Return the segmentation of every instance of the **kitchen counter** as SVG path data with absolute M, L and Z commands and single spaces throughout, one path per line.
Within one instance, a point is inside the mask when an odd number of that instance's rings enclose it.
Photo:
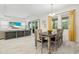
M 21 37 L 27 36 L 31 35 L 31 31 L 29 30 L 0 30 L 0 39 L 9 39 Z

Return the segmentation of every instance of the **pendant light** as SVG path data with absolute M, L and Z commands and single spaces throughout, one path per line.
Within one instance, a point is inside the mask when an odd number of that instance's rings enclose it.
M 53 12 L 54 8 L 54 4 L 50 4 L 50 7 L 49 16 L 53 16 L 52 17 L 56 14 Z
M 50 11 L 48 17 L 48 33 L 51 33 L 52 31 L 52 14 L 53 10 L 52 12 L 53 4 L 50 4 Z

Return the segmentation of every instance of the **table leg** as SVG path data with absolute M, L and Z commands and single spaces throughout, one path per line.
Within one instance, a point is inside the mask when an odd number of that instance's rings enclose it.
M 41 53 L 43 53 L 43 39 L 41 37 Z
M 51 40 L 49 36 L 48 39 L 48 54 L 51 54 Z

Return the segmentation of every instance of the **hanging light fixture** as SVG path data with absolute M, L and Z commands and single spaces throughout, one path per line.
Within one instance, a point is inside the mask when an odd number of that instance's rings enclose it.
M 54 13 L 53 12 L 53 4 L 50 4 L 50 9 L 49 16 L 54 16 L 56 14 Z
M 52 29 L 52 13 L 53 11 L 52 10 L 53 4 L 50 4 L 50 11 L 48 17 L 48 33 L 50 33 L 51 35 Z

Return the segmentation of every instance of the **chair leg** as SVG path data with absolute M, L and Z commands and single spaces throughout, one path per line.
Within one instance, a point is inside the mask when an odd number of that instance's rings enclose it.
M 41 53 L 43 53 L 43 40 L 41 40 Z
M 37 40 L 35 38 L 35 45 L 37 51 Z
M 37 42 L 36 44 L 36 51 L 37 49 Z
M 55 42 L 55 51 L 57 51 L 57 44 Z
M 57 40 L 54 44 L 55 44 L 55 48 L 54 48 L 56 52 L 59 44 Z
M 60 46 L 61 40 L 59 40 L 57 46 L 58 44 L 58 48 Z
M 61 46 L 63 43 L 63 39 L 61 37 Z

